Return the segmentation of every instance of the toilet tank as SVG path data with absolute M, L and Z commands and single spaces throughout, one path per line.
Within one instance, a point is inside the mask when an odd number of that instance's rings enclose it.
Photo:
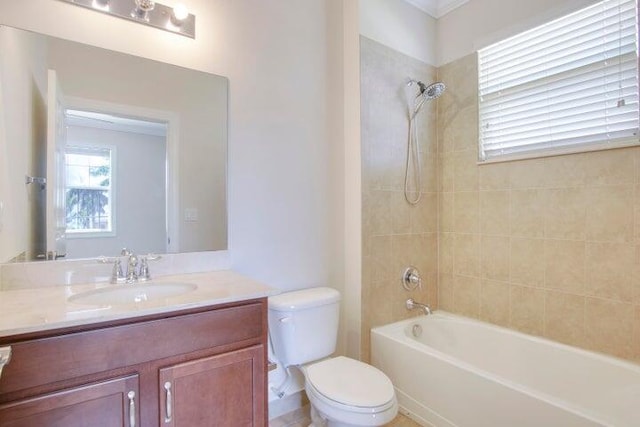
M 268 310 L 269 332 L 275 355 L 280 363 L 285 366 L 298 365 L 321 359 L 330 355 L 335 351 L 338 330 L 340 293 L 336 290 L 326 287 L 318 287 L 279 294 L 268 299 Z

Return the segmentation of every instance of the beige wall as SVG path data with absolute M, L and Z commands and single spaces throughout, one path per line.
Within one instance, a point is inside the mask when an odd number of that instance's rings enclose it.
M 418 117 L 420 148 L 422 154 L 423 188 L 422 200 L 415 206 L 409 205 L 404 198 L 403 185 L 408 133 L 407 106 L 404 89 L 408 76 L 429 83 L 435 79 L 435 68 L 380 44 L 365 37 L 361 37 L 361 110 L 362 154 L 362 237 L 363 241 L 362 318 L 362 358 L 368 361 L 370 340 L 369 331 L 372 327 L 400 320 L 414 314 L 407 311 L 404 305 L 405 299 L 412 297 L 435 308 L 437 304 L 437 232 L 436 113 L 435 103 L 426 103 Z M 401 279 L 404 269 L 411 265 L 417 267 L 423 276 L 423 287 L 411 293 L 403 289 Z
M 477 165 L 477 93 L 476 74 L 476 55 L 472 54 L 439 68 L 437 77 L 447 83 L 448 90 L 438 102 L 439 184 L 440 223 L 439 228 L 439 298 L 440 308 L 560 342 L 640 362 L 640 147 L 509 162 Z

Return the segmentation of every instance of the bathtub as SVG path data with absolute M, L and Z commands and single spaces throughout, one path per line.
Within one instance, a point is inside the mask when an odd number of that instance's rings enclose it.
M 597 426 L 640 427 L 640 366 L 474 320 L 439 311 L 430 316 L 424 316 L 371 329 L 372 364 L 387 374 L 395 385 L 401 411 L 425 426 L 492 427 L 552 427 Z

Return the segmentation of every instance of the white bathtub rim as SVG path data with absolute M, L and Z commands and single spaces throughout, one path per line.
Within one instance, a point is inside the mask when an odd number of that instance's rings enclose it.
M 615 420 L 602 420 L 603 414 L 564 400 L 560 398 L 523 385 L 482 369 L 407 337 L 405 340 L 396 338 L 404 336 L 404 327 L 424 317 L 419 316 L 390 324 L 372 328 L 371 333 L 378 333 L 393 341 L 441 359 L 448 363 L 470 371 L 483 378 L 492 381 L 543 401 L 548 404 L 562 409 L 607 427 L 615 427 Z M 616 364 L 622 367 L 632 369 L 640 373 L 640 366 L 614 357 L 592 352 L 539 337 L 533 336 L 517 331 L 495 325 L 473 318 L 468 318 L 439 310 L 430 315 L 443 318 L 450 318 L 461 321 L 481 323 L 487 327 L 519 336 L 528 340 L 578 352 L 583 355 Z M 385 332 L 379 331 L 393 331 L 397 334 Z
M 436 310 L 431 316 L 439 318 L 448 318 L 464 322 L 472 322 L 479 323 L 490 329 L 506 332 L 520 337 L 533 342 L 551 345 L 557 348 L 574 351 L 584 356 L 594 359 L 608 362 L 623 368 L 633 370 L 640 375 L 640 364 L 613 356 L 569 345 L 542 337 L 531 335 L 512 329 L 490 323 L 474 318 L 466 317 L 441 310 Z M 405 326 L 417 320 L 424 319 L 427 315 L 420 315 L 393 323 L 372 328 L 370 332 L 389 329 L 402 331 Z M 439 354 L 447 355 L 437 350 L 433 350 Z M 427 345 L 418 344 L 414 347 L 421 347 Z M 411 340 L 412 345 L 416 340 Z M 457 361 L 460 359 L 450 358 Z

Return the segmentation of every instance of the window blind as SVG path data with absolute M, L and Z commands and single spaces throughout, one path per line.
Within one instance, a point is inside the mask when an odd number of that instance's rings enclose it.
M 639 113 L 638 106 L 638 57 L 636 0 L 606 0 L 566 16 L 482 49 L 478 53 L 480 161 L 484 161 L 503 156 L 522 156 L 543 151 L 576 150 L 580 147 L 633 141 L 638 142 Z

